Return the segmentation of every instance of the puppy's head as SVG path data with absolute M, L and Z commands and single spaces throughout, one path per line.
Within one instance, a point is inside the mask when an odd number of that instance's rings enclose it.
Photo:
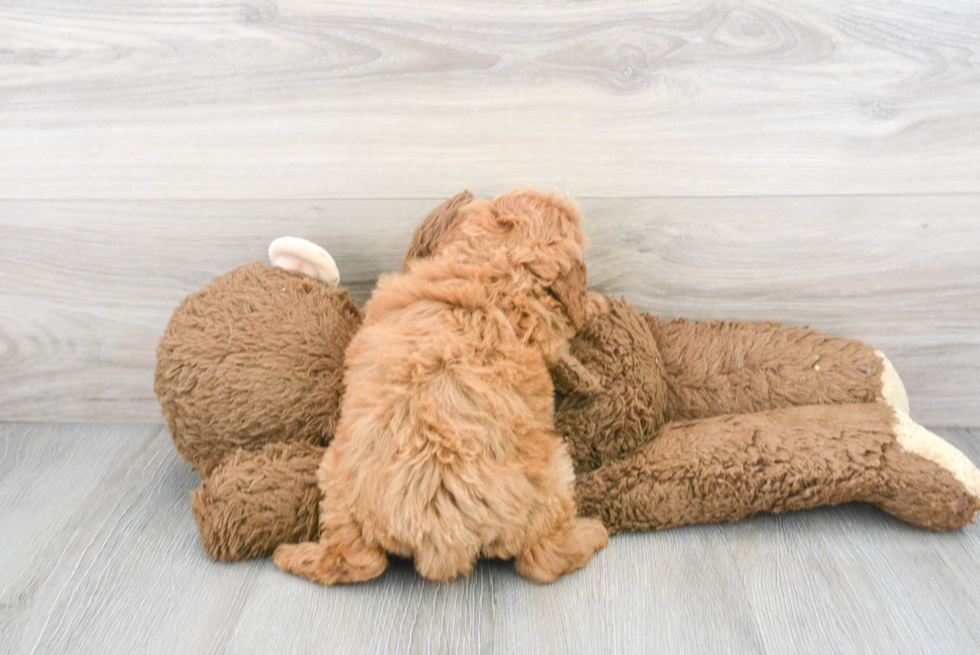
M 509 265 L 527 271 L 558 305 L 554 308 L 565 314 L 576 331 L 588 320 L 587 270 L 584 261 L 584 250 L 588 242 L 580 228 L 582 217 L 580 211 L 571 199 L 525 187 L 520 187 L 501 194 L 493 199 L 475 199 L 460 207 L 457 218 L 446 229 L 439 244 L 439 252 L 457 251 L 472 259 L 500 260 L 503 256 Z

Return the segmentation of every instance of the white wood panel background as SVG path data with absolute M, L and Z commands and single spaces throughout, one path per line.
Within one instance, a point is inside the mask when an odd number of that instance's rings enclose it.
M 4 0 L 0 14 L 0 198 L 252 199 L 441 197 L 466 184 L 483 194 L 521 183 L 559 186 L 581 197 L 951 193 L 980 192 L 980 75 L 977 64 L 980 6 L 972 0 L 917 2 L 770 0 L 585 1 L 572 3 L 385 0 L 374 3 L 329 3 L 312 1 L 138 0 Z
M 888 352 L 905 378 L 918 420 L 934 425 L 980 425 L 980 315 L 977 262 L 980 258 L 980 8 L 968 0 L 929 3 L 708 1 L 535 3 L 415 2 L 344 3 L 286 2 L 3 0 L 0 17 L 0 420 L 160 420 L 150 385 L 154 345 L 174 304 L 215 275 L 262 255 L 269 239 L 287 232 L 310 236 L 333 251 L 361 301 L 381 272 L 396 268 L 412 228 L 433 204 L 465 187 L 486 195 L 523 182 L 574 193 L 589 215 L 593 288 L 626 295 L 642 308 L 665 316 L 781 319 L 868 341 Z
M 471 578 L 447 584 L 430 583 L 416 576 L 409 562 L 395 562 L 378 581 L 327 589 L 281 572 L 268 560 L 229 564 L 213 563 L 204 552 L 186 501 L 198 478 L 177 456 L 163 426 L 140 425 L 0 424 L 0 651 L 5 654 L 204 653 L 534 653 L 831 653 L 976 653 L 980 645 L 980 526 L 973 524 L 952 533 L 935 533 L 911 527 L 872 507 L 859 504 L 652 533 L 619 535 L 582 570 L 551 585 L 534 585 L 517 576 L 511 563 L 482 560 Z M 975 460 L 980 459 L 980 433 L 947 429 L 941 434 Z
M 932 426 L 980 426 L 980 195 L 743 198 L 583 199 L 593 289 L 626 297 L 643 310 L 667 317 L 778 319 L 873 343 L 888 354 L 905 380 L 916 420 Z M 175 304 L 216 275 L 264 255 L 270 240 L 285 233 L 308 237 L 326 246 L 336 257 L 344 282 L 364 302 L 380 273 L 398 269 L 414 226 L 440 199 L 334 201 L 85 201 L 0 201 L 0 229 L 4 244 L 0 262 L 0 413 L 5 420 L 162 420 L 152 388 L 155 345 Z

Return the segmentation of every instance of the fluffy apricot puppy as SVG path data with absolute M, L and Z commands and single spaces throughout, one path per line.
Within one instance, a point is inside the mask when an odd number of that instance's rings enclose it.
M 387 566 L 386 552 L 414 559 L 416 570 L 426 578 L 443 581 L 470 574 L 479 555 L 515 560 L 518 573 L 532 580 L 546 583 L 583 566 L 609 539 L 600 521 L 575 517 L 572 460 L 553 426 L 553 388 L 547 365 L 590 316 L 579 211 L 569 199 L 521 187 L 496 197 L 468 202 L 432 257 L 412 262 L 403 273 L 383 278 L 365 308 L 365 322 L 347 349 L 344 396 L 338 429 L 317 473 L 322 496 L 319 521 L 321 541 L 279 546 L 273 558 L 282 569 L 325 584 L 361 581 L 380 575 Z

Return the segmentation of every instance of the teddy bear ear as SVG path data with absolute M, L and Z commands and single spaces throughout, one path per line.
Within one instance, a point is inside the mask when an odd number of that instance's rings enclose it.
M 552 376 L 556 390 L 564 394 L 585 397 L 596 395 L 601 390 L 601 383 L 598 377 L 586 368 L 579 359 L 571 355 L 562 355 L 552 371 Z
M 276 239 L 270 245 L 268 254 L 272 265 L 288 270 L 294 270 L 318 279 L 330 286 L 337 286 L 340 280 L 339 271 L 331 255 L 323 248 L 305 239 L 287 236 Z

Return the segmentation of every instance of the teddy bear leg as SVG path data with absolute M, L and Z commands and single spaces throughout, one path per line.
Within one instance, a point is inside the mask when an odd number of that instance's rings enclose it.
M 783 408 L 764 412 L 669 423 L 658 437 L 633 456 L 604 466 L 576 478 L 576 498 L 580 514 L 600 518 L 611 532 L 660 529 L 689 524 L 736 520 L 761 512 L 781 512 L 855 501 L 871 502 L 907 522 L 931 529 L 952 529 L 969 522 L 980 507 L 980 473 L 970 460 L 945 441 L 922 428 L 884 402 Z
M 668 386 L 669 416 L 676 420 L 765 411 L 784 407 L 885 401 L 902 411 L 908 411 L 908 401 L 897 373 L 881 352 L 862 342 L 830 336 L 807 327 L 786 326 L 775 322 L 727 321 L 722 320 L 693 323 L 683 318 L 668 322 L 649 315 L 643 316 L 658 345 L 663 360 L 664 376 Z
M 335 452 L 328 447 L 317 474 L 321 496 L 319 524 L 320 541 L 280 545 L 275 551 L 273 558 L 276 565 L 289 572 L 326 585 L 364 581 L 381 575 L 387 567 L 387 556 L 379 544 L 369 543 L 362 531 L 361 525 L 354 519 L 352 491 L 352 481 L 339 469 Z
M 869 500 L 888 512 L 911 524 L 934 530 L 948 530 L 957 528 L 968 523 L 980 508 L 980 470 L 960 451 L 940 437 L 917 424 L 903 412 L 895 411 L 894 426 L 895 436 L 898 446 L 883 450 L 879 485 Z

